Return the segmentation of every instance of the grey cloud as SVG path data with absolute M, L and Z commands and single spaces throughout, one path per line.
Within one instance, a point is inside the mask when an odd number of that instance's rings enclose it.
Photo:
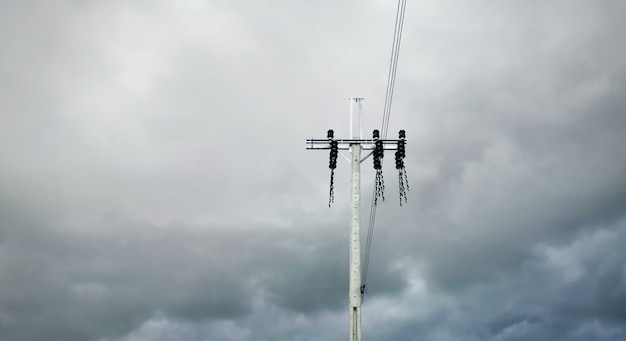
M 341 340 L 347 335 L 346 297 L 348 166 L 341 162 L 337 171 L 335 207 L 327 209 L 328 182 L 327 153 L 304 151 L 304 139 L 322 136 L 329 127 L 346 133 L 346 96 L 365 96 L 366 131 L 378 126 L 395 7 L 377 2 L 329 4 L 196 2 L 192 3 L 96 2 L 46 4 L 34 1 L 0 4 L 0 41 L 4 47 L 0 64 L 0 338 L 10 340 L 149 340 L 164 337 L 173 340 Z M 624 5 L 609 1 L 516 2 L 489 4 L 459 2 L 409 4 L 390 130 L 408 130 L 409 205 L 397 207 L 396 174 L 386 157 L 387 201 L 379 207 L 364 312 L 364 329 L 369 340 L 435 340 L 624 340 L 624 291 L 624 204 L 626 200 L 623 97 L 625 68 L 622 45 Z M 371 191 L 369 160 L 363 168 L 364 194 Z

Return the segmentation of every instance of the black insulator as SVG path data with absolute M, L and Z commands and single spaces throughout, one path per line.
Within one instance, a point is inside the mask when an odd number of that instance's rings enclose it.
M 330 143 L 329 169 L 335 169 L 337 164 L 338 148 L 338 142 L 335 140 L 331 140 Z M 329 129 L 328 134 L 330 138 L 332 138 L 333 134 L 333 131 Z
M 380 131 L 376 129 L 374 130 L 373 131 L 373 137 L 374 139 L 378 139 L 380 137 L 379 132 Z
M 383 141 L 377 140 L 375 143 L 374 156 L 377 157 L 382 158 L 384 154 Z
M 396 162 L 396 169 L 400 169 L 404 168 L 404 163 L 402 159 L 397 159 Z
M 330 129 L 329 129 L 327 133 L 327 137 L 330 139 L 334 138 L 334 130 Z
M 374 168 L 376 169 L 380 169 L 382 168 L 381 164 L 380 159 L 375 158 L 374 161 Z
M 400 151 L 396 151 L 395 156 L 395 161 L 397 170 L 398 169 L 403 168 L 403 157 L 401 152 Z
M 403 140 L 399 140 L 397 146 L 397 151 L 396 155 L 401 155 L 401 157 L 404 157 L 405 151 L 405 141 Z
M 336 140 L 332 140 L 331 142 L 330 140 L 330 154 L 332 158 L 334 155 L 335 159 L 338 154 L 338 143 Z
M 399 133 L 399 138 L 402 139 L 406 138 L 406 134 L 405 130 L 400 130 Z

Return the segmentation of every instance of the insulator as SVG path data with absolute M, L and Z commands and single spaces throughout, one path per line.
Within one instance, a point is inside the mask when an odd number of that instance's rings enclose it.
M 330 144 L 329 169 L 335 169 L 337 164 L 338 148 L 338 143 L 336 140 L 332 140 L 331 139 Z M 333 130 L 329 130 L 328 133 L 329 138 L 332 138 L 333 134 Z
M 397 150 L 396 155 L 399 155 L 403 158 L 405 154 L 405 141 L 403 140 L 399 140 L 397 146 Z
M 405 130 L 400 130 L 399 133 L 399 137 L 400 139 L 404 139 L 406 138 L 406 134 Z
M 396 151 L 395 156 L 395 161 L 397 170 L 398 169 L 403 168 L 403 157 L 401 152 L 400 151 Z
M 330 143 L 330 154 L 332 158 L 333 156 L 336 158 L 338 154 L 338 142 L 335 140 L 331 140 Z
M 375 158 L 374 161 L 374 169 L 380 169 L 382 168 L 381 164 L 380 159 Z
M 327 137 L 330 139 L 334 138 L 334 131 L 333 129 L 329 129 L 327 133 Z
M 382 158 L 384 154 L 383 141 L 377 140 L 375 143 L 374 155 L 380 158 Z
M 373 137 L 374 139 L 378 139 L 380 137 L 379 132 L 379 131 L 380 130 L 376 129 L 374 130 L 373 131 Z

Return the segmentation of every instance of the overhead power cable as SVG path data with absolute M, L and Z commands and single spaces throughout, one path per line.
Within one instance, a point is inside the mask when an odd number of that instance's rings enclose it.
M 404 19 L 406 4 L 406 0 L 399 0 L 397 8 L 394 32 L 391 56 L 390 60 L 387 84 L 385 98 L 381 131 L 383 139 L 386 139 L 388 130 L 396 76 L 401 40 L 402 36 Z M 366 289 L 367 277 L 376 215 L 376 189 L 374 187 L 370 211 L 369 224 L 363 261 L 362 264 L 362 278 L 361 293 L 364 294 Z

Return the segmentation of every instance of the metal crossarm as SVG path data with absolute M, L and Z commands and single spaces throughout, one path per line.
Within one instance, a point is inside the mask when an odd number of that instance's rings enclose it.
M 396 150 L 398 143 L 401 140 L 395 139 L 387 139 L 383 140 L 371 139 L 334 139 L 337 141 L 339 150 L 349 150 L 351 145 L 360 144 L 362 150 L 374 150 L 376 141 L 382 141 L 384 150 Z M 307 149 L 311 150 L 318 149 L 322 150 L 326 149 L 330 149 L 330 141 L 333 139 L 306 139 Z

